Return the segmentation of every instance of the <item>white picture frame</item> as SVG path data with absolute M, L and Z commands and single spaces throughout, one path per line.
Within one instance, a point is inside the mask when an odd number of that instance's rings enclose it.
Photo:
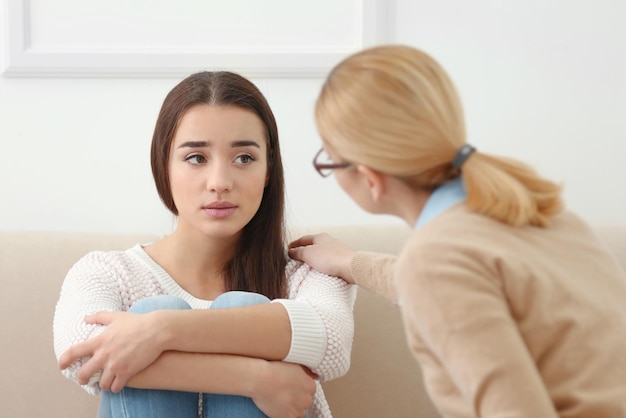
M 339 60 L 358 49 L 389 41 L 390 23 L 392 1 L 388 0 L 355 0 L 358 22 L 349 22 L 360 28 L 356 43 L 348 48 L 311 48 L 303 51 L 275 50 L 253 47 L 233 52 L 214 50 L 192 49 L 184 51 L 174 51 L 154 45 L 148 49 L 132 51 L 98 50 L 88 52 L 83 49 L 55 49 L 31 45 L 30 35 L 32 28 L 29 0 L 5 0 L 5 19 L 6 53 L 4 58 L 5 66 L 2 73 L 8 77 L 180 77 L 202 69 L 235 71 L 250 77 L 303 78 L 324 76 Z M 220 63 L 219 67 L 206 68 L 206 63 Z

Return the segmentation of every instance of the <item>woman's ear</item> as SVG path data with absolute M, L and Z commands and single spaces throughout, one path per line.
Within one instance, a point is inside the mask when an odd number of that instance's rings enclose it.
M 367 166 L 363 165 L 357 165 L 356 170 L 363 178 L 366 183 L 372 197 L 373 201 L 378 203 L 381 199 L 385 192 L 387 187 L 386 183 L 387 179 L 386 175 Z

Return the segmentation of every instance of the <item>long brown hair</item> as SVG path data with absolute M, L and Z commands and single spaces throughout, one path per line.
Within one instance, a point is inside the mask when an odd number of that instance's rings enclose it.
M 277 125 L 272 111 L 266 99 L 256 86 L 246 78 L 234 73 L 221 71 L 219 72 L 201 72 L 190 75 L 174 87 L 165 98 L 156 123 L 151 146 L 151 161 L 152 171 L 158 193 L 164 204 L 175 215 L 179 215 L 172 196 L 169 175 L 169 160 L 171 144 L 180 119 L 190 107 L 199 104 L 223 106 L 232 105 L 252 111 L 260 118 L 266 129 L 268 171 L 268 180 L 259 209 L 253 218 L 244 228 L 233 258 L 225 264 L 225 286 L 227 290 L 244 290 L 262 294 L 271 299 L 286 297 L 286 285 L 285 268 L 286 264 L 284 218 L 284 176 L 279 144 Z
M 466 142 L 466 133 L 461 103 L 454 85 L 442 67 L 429 55 L 413 47 L 401 45 L 386 45 L 369 48 L 351 55 L 336 66 L 327 78 L 316 103 L 316 123 L 325 146 L 346 162 L 366 165 L 376 170 L 399 178 L 415 188 L 432 189 L 459 176 L 461 172 L 451 166 L 455 154 Z M 513 159 L 493 156 L 480 151 L 471 155 L 462 168 L 463 180 L 468 196 L 466 202 L 468 209 L 515 226 L 527 225 L 549 226 L 551 216 L 562 210 L 561 186 L 541 177 L 529 166 Z

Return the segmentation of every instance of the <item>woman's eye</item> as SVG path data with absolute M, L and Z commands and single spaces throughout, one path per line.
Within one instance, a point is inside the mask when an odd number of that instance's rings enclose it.
M 185 161 L 190 162 L 190 163 L 195 165 L 202 164 L 206 162 L 206 158 L 203 155 L 199 154 L 194 154 L 185 158 Z
M 256 160 L 252 155 L 246 154 L 244 154 L 239 156 L 234 160 L 242 164 L 246 165 Z

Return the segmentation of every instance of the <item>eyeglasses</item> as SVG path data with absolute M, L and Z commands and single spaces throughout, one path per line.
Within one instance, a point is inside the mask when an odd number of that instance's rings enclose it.
M 327 177 L 331 175 L 335 169 L 341 169 L 346 168 L 351 166 L 353 164 L 347 163 L 334 163 L 322 147 L 315 156 L 313 160 L 313 164 L 318 173 L 323 177 Z

